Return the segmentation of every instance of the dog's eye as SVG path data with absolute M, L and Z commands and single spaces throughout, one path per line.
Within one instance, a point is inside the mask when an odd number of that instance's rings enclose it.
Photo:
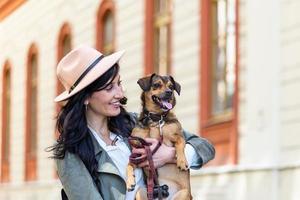
M 153 89 L 157 89 L 161 87 L 161 84 L 159 83 L 154 83 L 153 85 Z
M 172 90 L 174 90 L 174 86 L 173 85 L 169 85 L 169 88 Z

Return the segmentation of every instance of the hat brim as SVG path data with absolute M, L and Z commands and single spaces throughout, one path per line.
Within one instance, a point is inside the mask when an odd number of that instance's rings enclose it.
M 123 55 L 125 51 L 119 51 L 107 56 L 106 56 L 85 75 L 84 77 L 74 89 L 69 94 L 69 91 L 65 91 L 59 95 L 54 99 L 55 102 L 59 102 L 64 101 L 68 99 L 89 85 L 98 78 L 111 68 L 114 64 L 118 62 Z

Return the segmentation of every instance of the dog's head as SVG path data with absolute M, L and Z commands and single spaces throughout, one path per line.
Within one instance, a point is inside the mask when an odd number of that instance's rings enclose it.
M 165 112 L 170 110 L 175 106 L 176 102 L 174 94 L 174 90 L 175 91 L 180 95 L 181 86 L 176 82 L 172 76 L 161 76 L 156 74 L 152 74 L 151 76 L 144 77 L 138 80 L 138 82 L 137 82 L 143 91 L 141 98 L 142 100 L 142 106 L 148 110 L 149 112 L 160 113 Z

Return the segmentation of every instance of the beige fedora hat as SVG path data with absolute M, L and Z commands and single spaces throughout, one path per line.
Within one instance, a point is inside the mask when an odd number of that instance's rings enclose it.
M 60 81 L 63 85 L 66 90 L 54 99 L 55 102 L 58 102 L 66 100 L 86 87 L 102 75 L 116 63 L 117 63 L 124 53 L 124 51 L 119 51 L 107 56 L 105 56 L 100 52 L 95 49 L 85 45 L 82 45 L 69 52 L 68 54 L 64 56 L 58 64 L 57 69 L 57 76 Z

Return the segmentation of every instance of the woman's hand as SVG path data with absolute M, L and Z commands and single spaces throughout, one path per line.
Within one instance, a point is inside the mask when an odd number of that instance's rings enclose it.
M 156 168 L 158 168 L 162 166 L 167 163 L 174 163 L 176 162 L 175 155 L 175 149 L 174 147 L 170 147 L 162 143 L 161 145 L 155 153 L 156 154 L 152 155 L 154 166 Z M 142 159 L 147 157 L 146 152 L 147 151 L 143 148 L 138 148 L 140 149 L 134 148 L 132 149 L 132 153 L 142 154 L 141 155 L 139 158 Z M 157 139 L 149 138 L 145 138 L 146 142 L 150 143 L 151 144 L 150 148 L 152 152 L 158 144 L 158 140 Z M 144 167 L 148 168 L 149 166 L 148 160 L 147 159 L 139 164 L 138 163 L 138 167 L 144 168 Z

